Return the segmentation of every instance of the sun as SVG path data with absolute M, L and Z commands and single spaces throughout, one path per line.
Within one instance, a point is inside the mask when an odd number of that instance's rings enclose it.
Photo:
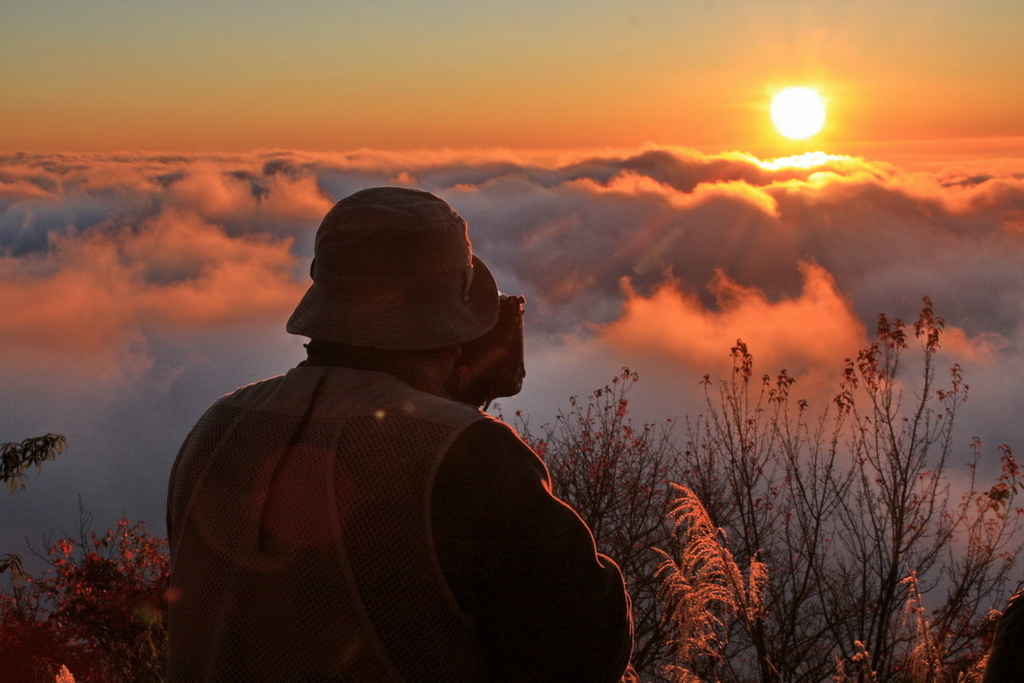
M 803 87 L 787 87 L 776 94 L 772 101 L 770 110 L 773 123 L 782 135 L 795 140 L 806 139 L 818 133 L 824 125 L 826 113 L 824 101 L 814 89 Z

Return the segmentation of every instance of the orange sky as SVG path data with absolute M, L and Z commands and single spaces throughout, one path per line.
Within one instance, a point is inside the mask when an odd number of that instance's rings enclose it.
M 240 151 L 274 148 L 319 150 L 449 148 L 578 148 L 674 143 L 712 152 L 738 149 L 769 157 L 815 149 L 887 159 L 892 155 L 1014 156 L 1020 153 L 1024 131 L 1024 94 L 1019 85 L 1024 53 L 1018 30 L 1024 23 L 1024 4 L 1007 0 L 933 0 L 926 3 L 863 1 L 675 0 L 500 0 L 484 3 L 471 0 L 242 1 L 156 0 L 140 4 L 107 0 L 6 0 L 0 32 L 0 70 L 7 93 L 0 108 L 0 150 L 61 151 L 161 150 L 174 151 Z M 805 143 L 786 143 L 771 127 L 766 110 L 773 90 L 792 84 L 816 86 L 830 105 L 825 132 Z

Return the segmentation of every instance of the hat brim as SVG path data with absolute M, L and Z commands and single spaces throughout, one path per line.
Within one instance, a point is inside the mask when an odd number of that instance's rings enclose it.
M 463 294 L 465 287 L 462 273 L 404 278 L 386 275 L 379 275 L 376 283 L 367 283 L 365 277 L 360 278 L 359 286 L 348 289 L 335 283 L 327 287 L 314 281 L 294 311 L 285 328 L 290 333 L 311 338 L 356 346 L 392 350 L 414 350 L 438 348 L 465 343 L 482 336 L 497 323 L 499 304 L 497 285 L 489 269 L 478 257 L 472 256 L 473 274 L 469 289 Z

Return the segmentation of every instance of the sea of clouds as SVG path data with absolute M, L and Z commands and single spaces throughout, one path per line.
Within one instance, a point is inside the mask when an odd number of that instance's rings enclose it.
M 965 462 L 969 436 L 981 436 L 993 472 L 999 442 L 1021 448 L 1024 349 L 1024 161 L 987 162 L 914 172 L 871 160 L 820 154 L 766 162 L 741 153 L 707 155 L 684 149 L 649 147 L 637 150 L 543 155 L 499 151 L 323 154 L 277 151 L 240 155 L 76 154 L 13 154 L 0 157 L 0 442 L 56 431 L 68 436 L 69 450 L 29 479 L 27 490 L 0 499 L 0 551 L 23 551 L 26 538 L 38 547 L 44 534 L 74 531 L 82 505 L 102 530 L 124 513 L 162 535 L 166 479 L 178 446 L 207 404 L 237 386 L 283 372 L 303 359 L 302 339 L 286 335 L 283 323 L 307 286 L 314 230 L 333 202 L 361 188 L 385 184 L 424 188 L 446 199 L 468 220 L 475 251 L 491 266 L 501 289 L 527 298 L 527 381 L 522 395 L 501 402 L 504 413 L 523 409 L 537 425 L 551 420 L 570 395 L 588 394 L 627 365 L 641 374 L 630 395 L 634 419 L 656 421 L 696 414 L 702 408 L 701 376 L 728 377 L 730 349 L 740 337 L 751 347 L 759 374 L 785 369 L 798 380 L 794 391 L 822 409 L 837 385 L 844 360 L 869 341 L 879 312 L 913 321 L 926 294 L 946 323 L 939 373 L 959 362 L 972 389 L 958 436 Z

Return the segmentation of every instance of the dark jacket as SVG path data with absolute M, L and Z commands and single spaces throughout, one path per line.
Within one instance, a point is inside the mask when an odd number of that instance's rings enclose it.
M 299 367 L 284 376 L 242 388 L 211 407 L 182 447 L 172 475 L 168 507 L 172 560 L 169 681 L 288 680 L 359 681 L 617 681 L 627 664 L 631 640 L 627 598 L 617 566 L 596 553 L 590 532 L 574 512 L 551 495 L 546 467 L 509 427 L 470 407 L 416 390 L 390 375 L 346 368 Z

